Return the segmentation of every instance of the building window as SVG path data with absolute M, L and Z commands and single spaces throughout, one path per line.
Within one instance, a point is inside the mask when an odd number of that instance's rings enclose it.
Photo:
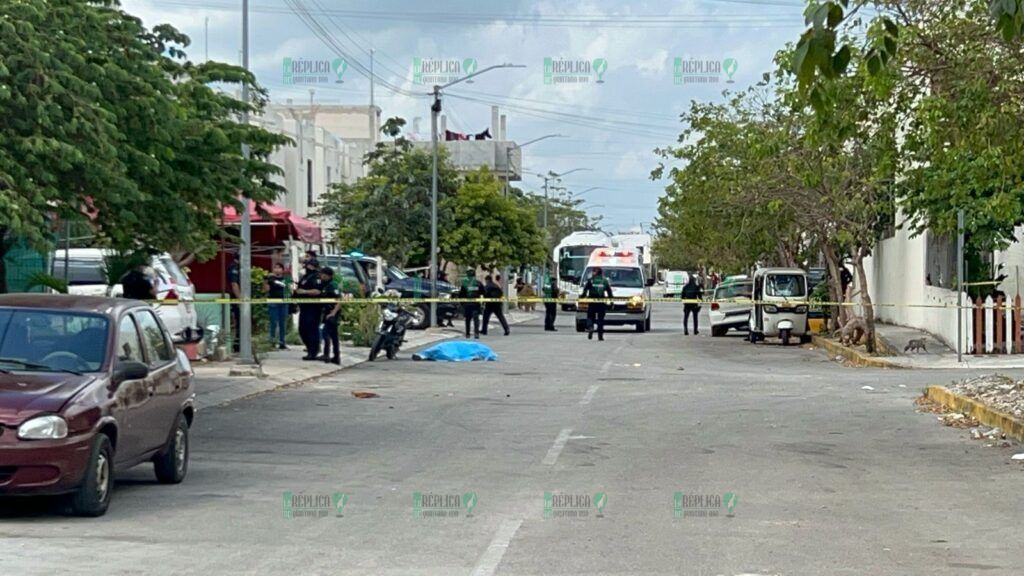
M 311 208 L 314 204 L 313 181 L 313 165 L 312 160 L 307 160 L 307 168 L 306 172 L 307 178 L 307 206 Z

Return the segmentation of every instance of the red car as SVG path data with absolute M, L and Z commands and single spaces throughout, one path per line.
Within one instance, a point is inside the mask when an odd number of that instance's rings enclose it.
M 96 517 L 106 513 L 112 493 L 115 472 L 146 462 L 153 462 L 157 479 L 163 483 L 180 483 L 188 472 L 189 430 L 195 416 L 193 374 L 187 358 L 176 350 L 168 332 L 152 308 L 143 302 L 90 296 L 18 294 L 0 296 L 0 496 L 67 494 L 72 513 Z M 185 337 L 194 340 L 191 330 Z

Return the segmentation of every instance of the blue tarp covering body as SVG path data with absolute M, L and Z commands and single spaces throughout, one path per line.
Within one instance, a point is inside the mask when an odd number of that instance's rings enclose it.
M 452 341 L 438 344 L 414 355 L 414 359 L 433 361 L 463 362 L 468 361 L 497 361 L 498 357 L 488 346 L 476 342 L 460 341 Z

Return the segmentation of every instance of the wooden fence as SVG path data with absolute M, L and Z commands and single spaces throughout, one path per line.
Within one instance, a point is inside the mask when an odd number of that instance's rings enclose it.
M 978 298 L 972 303 L 970 314 L 973 320 L 971 324 L 970 353 L 977 355 L 986 354 L 1024 354 L 1024 340 L 1022 340 L 1022 299 L 1018 294 L 1011 302 L 1005 302 L 1002 296 L 994 299 L 990 296 L 984 299 Z

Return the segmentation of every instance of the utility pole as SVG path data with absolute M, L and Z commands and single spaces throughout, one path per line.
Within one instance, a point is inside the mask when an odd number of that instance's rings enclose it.
M 251 223 L 250 219 L 251 199 L 243 195 L 242 202 L 241 229 L 240 280 L 241 297 L 239 334 L 240 338 L 240 362 L 244 364 L 251 364 L 255 362 L 252 350 L 251 311 Z M 242 0 L 242 66 L 247 72 L 249 69 L 249 0 Z M 248 83 L 243 81 L 242 90 L 242 100 L 247 107 L 250 101 Z M 250 148 L 248 143 L 242 143 L 242 156 L 247 163 L 250 158 Z M 247 125 L 249 121 L 249 113 L 245 109 L 242 113 L 242 123 Z
M 209 36 L 208 32 L 209 26 L 209 18 L 208 16 L 204 18 L 204 49 L 205 53 L 204 62 L 209 62 Z
M 374 58 L 375 50 L 371 48 L 370 53 L 370 75 L 369 79 L 370 83 L 370 108 L 368 116 L 369 116 L 369 131 L 368 138 L 372 144 L 376 144 L 376 125 L 375 98 L 374 91 L 375 87 L 374 66 Z
M 438 190 L 438 117 L 442 109 L 440 94 L 441 90 L 497 68 L 521 68 L 526 66 L 506 63 L 487 67 L 472 74 L 455 80 L 443 85 L 435 85 L 430 95 L 434 97 L 431 108 L 432 158 L 431 207 L 431 256 L 430 261 L 431 299 L 429 324 L 437 321 L 437 301 L 438 293 L 437 289 L 438 275 L 437 257 L 438 253 L 437 218 Z

